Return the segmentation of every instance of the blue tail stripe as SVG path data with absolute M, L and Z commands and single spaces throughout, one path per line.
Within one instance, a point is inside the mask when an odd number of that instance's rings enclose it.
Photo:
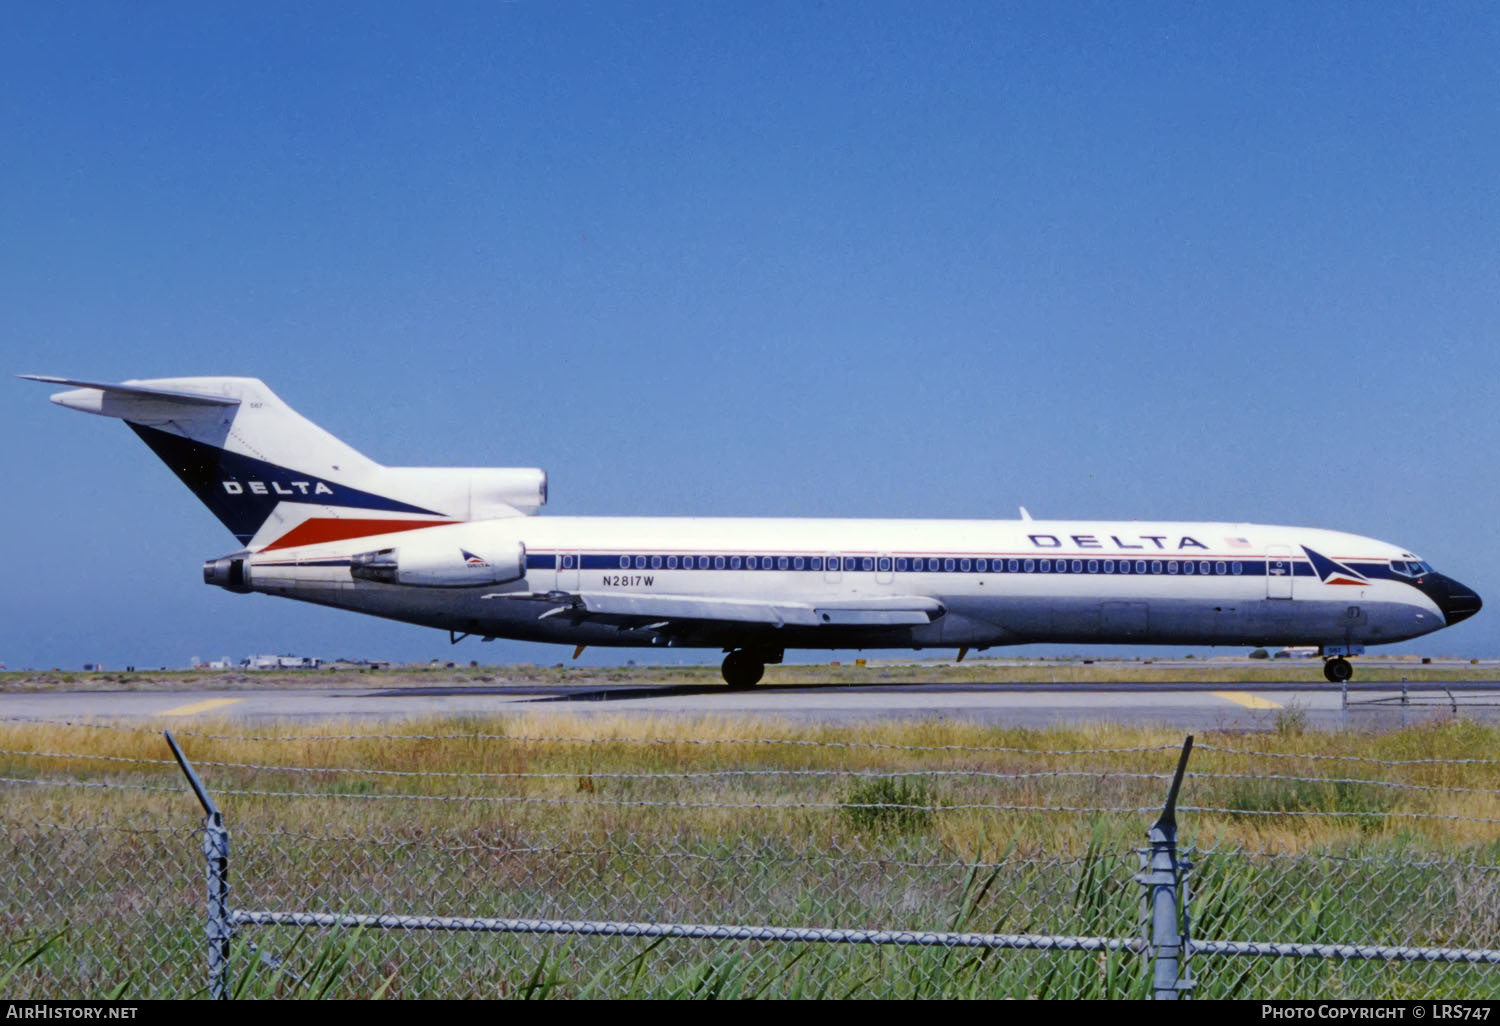
M 440 516 L 444 514 L 342 485 L 316 475 L 304 473 L 136 423 L 125 422 L 242 543 L 249 542 L 281 501 L 307 502 L 336 507 Z

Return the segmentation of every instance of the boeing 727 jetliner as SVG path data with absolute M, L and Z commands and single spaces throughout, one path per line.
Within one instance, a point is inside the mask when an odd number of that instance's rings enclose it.
M 1024 643 L 1319 646 L 1330 682 L 1350 679 L 1348 659 L 1366 646 L 1407 640 L 1464 620 L 1481 609 L 1480 596 L 1399 546 L 1336 531 L 1250 524 L 1042 521 L 536 517 L 546 498 L 546 474 L 534 468 L 386 468 L 296 414 L 261 381 L 252 378 L 200 377 L 110 383 L 31 377 L 71 388 L 50 397 L 59 406 L 123 420 L 224 523 L 241 547 L 203 565 L 204 581 L 235 592 L 262 592 L 447 630 L 452 640 L 471 635 L 577 645 L 720 649 L 727 684 L 750 687 L 789 649 L 972 649 Z

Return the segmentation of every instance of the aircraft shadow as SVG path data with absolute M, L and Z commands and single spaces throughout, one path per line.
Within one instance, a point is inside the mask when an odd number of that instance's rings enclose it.
M 1317 682 L 1268 682 L 1246 683 L 1206 682 L 1004 682 L 870 682 L 850 683 L 815 682 L 771 685 L 739 691 L 720 683 L 664 685 L 638 684 L 571 686 L 528 684 L 476 686 L 435 686 L 383 689 L 364 692 L 359 697 L 428 697 L 492 696 L 518 698 L 525 704 L 611 702 L 710 695 L 739 696 L 750 694 L 801 694 L 829 691 L 868 693 L 918 689 L 931 694 L 1146 692 L 1166 693 L 1235 690 L 1266 693 L 1314 690 L 1335 687 Z M 1451 681 L 1447 682 L 1412 682 L 1406 686 L 1412 692 L 1476 691 L 1489 692 L 1500 690 L 1500 682 Z M 1386 682 L 1359 682 L 1348 685 L 1349 693 L 1400 691 L 1402 684 Z

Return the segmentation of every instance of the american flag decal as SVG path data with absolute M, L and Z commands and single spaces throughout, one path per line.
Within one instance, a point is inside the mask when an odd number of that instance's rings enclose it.
M 1251 544 L 1246 538 L 1240 537 L 1226 537 L 1225 541 L 1228 547 L 1236 549 L 1247 549 L 1251 548 Z

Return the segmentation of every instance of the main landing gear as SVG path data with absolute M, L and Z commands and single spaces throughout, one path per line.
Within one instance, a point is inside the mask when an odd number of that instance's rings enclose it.
M 784 656 L 782 651 L 764 651 L 745 649 L 738 649 L 729 652 L 724 659 L 721 668 L 722 675 L 727 685 L 732 689 L 746 689 L 754 686 L 762 679 L 766 663 L 779 664 Z
M 1352 667 L 1348 660 L 1339 655 L 1334 657 L 1325 659 L 1323 671 L 1326 679 L 1332 683 L 1345 683 L 1352 677 Z

